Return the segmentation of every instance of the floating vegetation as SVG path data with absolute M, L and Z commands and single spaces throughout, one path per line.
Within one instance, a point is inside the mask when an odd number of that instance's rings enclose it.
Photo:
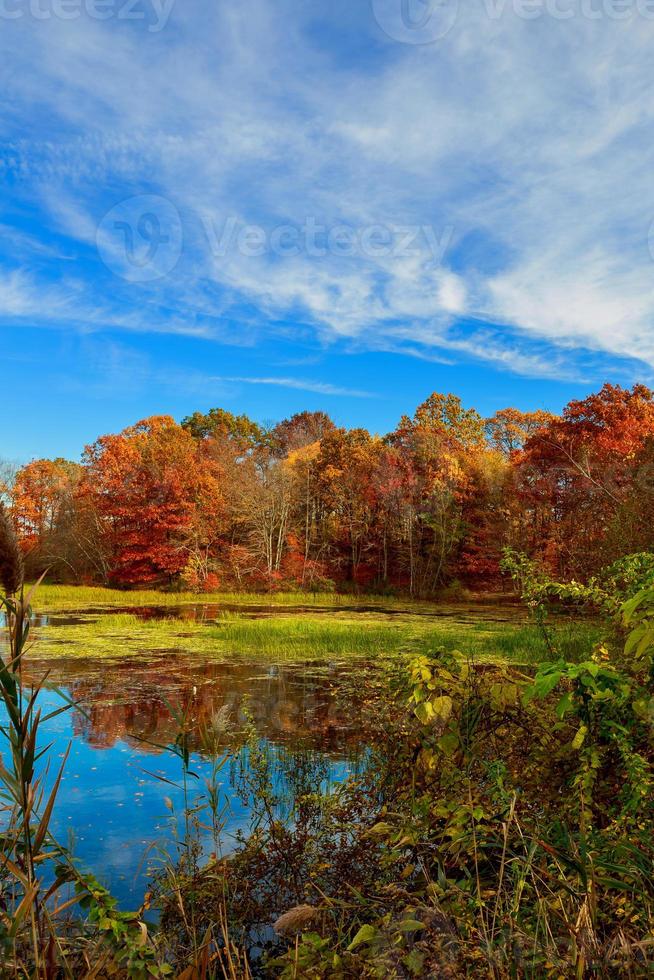
M 494 662 L 538 663 L 550 655 L 543 633 L 513 607 L 496 605 L 441 606 L 429 615 L 423 603 L 370 607 L 317 607 L 312 611 L 291 609 L 283 604 L 261 613 L 261 606 L 244 601 L 241 606 L 197 605 L 180 606 L 176 595 L 176 605 L 135 605 L 129 610 L 97 606 L 85 609 L 73 602 L 76 611 L 72 615 L 67 601 L 65 613 L 53 610 L 35 627 L 45 655 L 53 647 L 58 655 L 111 658 L 178 650 L 211 658 L 234 659 L 242 656 L 276 662 L 354 656 L 374 659 L 403 652 L 413 653 L 440 649 L 461 651 L 464 655 Z M 552 623 L 552 634 L 563 655 L 572 661 L 598 637 L 598 629 L 592 622 L 563 618 Z M 146 593 L 129 593 L 130 602 L 135 595 L 150 596 Z M 72 587 L 65 587 L 66 600 Z M 117 593 L 125 603 L 126 593 Z
M 436 608 L 433 602 L 420 602 L 381 596 L 328 593 L 290 592 L 265 593 L 229 592 L 202 593 L 177 591 L 170 592 L 142 589 L 135 590 L 113 589 L 100 586 L 83 586 L 52 584 L 42 584 L 39 590 L 39 606 L 40 610 L 84 608 L 98 605 L 109 606 L 157 606 L 205 603 L 224 605 L 236 604 L 241 605 L 297 606 L 333 608 L 355 606 L 406 608 L 419 605 L 428 608 Z

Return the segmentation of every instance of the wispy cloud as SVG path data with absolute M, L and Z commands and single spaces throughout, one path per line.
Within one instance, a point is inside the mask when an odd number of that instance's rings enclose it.
M 26 277 L 8 246 L 0 286 L 0 315 L 37 322 L 140 332 L 155 331 L 240 342 L 238 331 L 226 336 L 223 322 L 240 320 L 274 332 L 282 320 L 308 326 L 326 343 L 343 338 L 362 349 L 401 349 L 415 356 L 477 359 L 513 373 L 537 377 L 584 378 L 588 351 L 654 366 L 654 263 L 647 239 L 654 208 L 649 159 L 654 127 L 652 47 L 654 22 L 636 15 L 622 23 L 608 17 L 522 20 L 505 4 L 502 16 L 488 17 L 488 4 L 465 4 L 453 29 L 437 43 L 417 47 L 393 42 L 375 22 L 368 5 L 252 1 L 212 7 L 190 0 L 175 4 L 168 27 L 156 35 L 115 21 L 6 21 L 0 36 L 3 63 L 11 68 L 11 98 L 5 106 L 3 171 L 11 177 L 12 193 L 74 261 L 62 264 L 35 250 L 35 271 Z M 183 225 L 183 251 L 173 272 L 154 282 L 129 284 L 102 266 L 95 245 L 96 230 L 106 212 L 124 197 L 158 193 L 174 205 Z M 408 253 L 383 254 L 359 247 L 350 255 L 333 248 L 318 256 L 305 247 L 284 255 L 268 247 L 256 256 L 233 244 L 221 253 L 206 228 L 222 230 L 230 217 L 241 227 L 258 224 L 269 239 L 281 225 L 300 226 L 309 215 L 326 227 L 419 229 Z M 316 381 L 243 377 L 230 382 L 277 385 L 328 394 L 359 394 Z M 26 117 L 43 137 L 34 143 L 20 135 Z M 436 256 L 430 238 L 448 245 Z M 21 264 L 30 241 L 22 237 Z M 463 322 L 479 325 L 462 335 Z
M 253 385 L 265 385 L 293 389 L 331 396 L 341 396 L 363 398 L 370 398 L 377 397 L 374 393 L 321 382 L 289 377 L 239 377 L 217 376 L 207 380 L 214 382 L 233 383 Z

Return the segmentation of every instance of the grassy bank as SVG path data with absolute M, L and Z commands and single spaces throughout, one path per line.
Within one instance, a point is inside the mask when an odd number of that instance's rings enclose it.
M 333 593 L 287 592 L 272 593 L 228 592 L 195 593 L 191 592 L 165 592 L 151 589 L 121 590 L 98 586 L 85 586 L 50 584 L 43 584 L 39 587 L 37 604 L 40 609 L 49 610 L 75 609 L 100 606 L 127 607 L 160 606 L 175 606 L 191 604 L 296 606 L 312 606 L 330 608 L 350 606 L 388 606 L 404 608 L 419 601 L 402 598 Z M 419 602 L 427 608 L 435 603 Z
M 113 659 L 150 653 L 182 651 L 207 657 L 230 658 L 242 656 L 280 661 L 355 656 L 373 659 L 402 652 L 417 653 L 440 649 L 461 651 L 466 656 L 497 663 L 535 664 L 551 658 L 550 649 L 541 632 L 532 624 L 522 619 L 503 621 L 484 620 L 482 609 L 440 611 L 438 616 L 406 611 L 389 616 L 386 610 L 355 612 L 338 609 L 288 614 L 281 609 L 273 616 L 252 618 L 245 604 L 240 611 L 224 611 L 205 621 L 168 616 L 146 619 L 135 612 L 80 613 L 69 623 L 65 618 L 37 628 L 41 655 L 70 655 Z M 598 638 L 597 628 L 593 624 L 563 620 L 551 628 L 551 638 L 558 652 L 573 660 Z

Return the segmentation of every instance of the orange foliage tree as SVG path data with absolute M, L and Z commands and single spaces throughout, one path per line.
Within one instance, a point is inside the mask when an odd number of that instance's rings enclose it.
M 166 415 L 144 420 L 116 435 L 103 436 L 85 451 L 85 493 L 100 517 L 111 556 L 109 578 L 120 584 L 151 583 L 169 583 L 186 569 L 190 561 L 208 549 L 223 516 L 223 504 L 219 468 L 193 436 Z
M 622 554 L 654 548 L 654 394 L 642 384 L 629 389 L 607 384 L 598 392 L 568 405 L 560 418 L 543 411 L 523 412 L 509 406 L 486 420 L 451 394 L 432 394 L 384 438 L 360 429 L 337 428 L 324 412 L 301 412 L 269 428 L 219 408 L 191 415 L 180 425 L 167 416 L 148 418 L 116 435 L 105 435 L 86 450 L 81 466 L 61 460 L 38 460 L 25 466 L 4 488 L 34 573 L 50 566 L 57 575 L 129 585 L 153 583 L 209 590 L 223 584 L 243 588 L 309 588 L 398 589 L 429 596 L 456 580 L 484 588 L 499 580 L 500 549 L 507 543 L 549 563 L 559 575 L 590 576 Z
M 635 472 L 642 463 L 646 444 L 654 435 L 654 394 L 644 385 L 636 385 L 630 390 L 606 383 L 600 391 L 582 400 L 572 401 L 564 410 L 561 418 L 554 418 L 530 437 L 516 461 L 514 492 L 519 510 L 518 538 L 529 544 L 531 550 L 542 555 L 559 574 L 585 577 L 624 553 L 622 518 L 633 494 Z

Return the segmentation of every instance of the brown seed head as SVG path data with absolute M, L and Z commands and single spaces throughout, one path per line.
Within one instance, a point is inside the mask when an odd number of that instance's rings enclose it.
M 300 905 L 291 909 L 278 918 L 272 927 L 278 935 L 290 935 L 302 932 L 307 925 L 316 918 L 318 914 L 318 910 L 310 905 Z
M 0 584 L 7 596 L 12 596 L 19 592 L 23 583 L 24 573 L 23 561 L 12 523 L 3 504 L 0 503 Z

